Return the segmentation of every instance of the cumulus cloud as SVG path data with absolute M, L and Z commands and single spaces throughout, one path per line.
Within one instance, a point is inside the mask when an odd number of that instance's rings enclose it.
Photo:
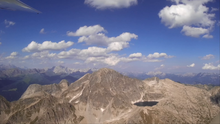
M 166 66 L 163 64 L 161 64 L 160 67 L 155 68 L 154 70 L 159 70 L 164 68 Z
M 46 41 L 41 44 L 34 41 L 33 41 L 26 47 L 21 50 L 24 52 L 34 52 L 39 51 L 54 50 L 62 50 L 67 48 L 73 45 L 75 43 L 71 41 L 65 42 L 64 40 L 59 42 L 58 43 L 49 41 Z
M 111 52 L 115 50 L 110 51 L 108 47 L 107 48 L 97 47 L 90 47 L 86 49 L 72 49 L 68 51 L 64 51 L 60 52 L 57 56 L 61 59 L 67 59 L 82 60 L 86 62 L 84 63 L 95 63 L 99 62 L 100 63 L 104 63 L 111 66 L 117 65 L 120 62 L 129 62 L 134 61 L 153 62 L 158 62 L 163 61 L 159 59 L 161 58 L 172 58 L 172 56 L 168 55 L 165 53 L 159 53 L 149 54 L 150 57 L 145 57 L 147 56 L 142 55 L 142 53 L 134 53 L 130 55 L 127 57 L 122 57 L 115 53 L 113 53 Z M 158 54 L 160 55 L 157 55 Z
M 137 5 L 138 4 L 138 0 L 85 0 L 85 1 L 84 3 L 89 5 L 97 9 L 101 9 L 116 8 L 127 8 L 133 5 Z
M 171 29 L 172 28 L 179 27 L 183 27 L 182 32 L 187 36 L 196 37 L 200 37 L 198 36 L 202 35 L 210 34 L 212 28 L 215 23 L 215 20 L 212 19 L 215 17 L 215 14 L 209 12 L 209 9 L 205 4 L 213 0 L 169 0 L 176 3 L 175 5 L 167 6 L 162 9 L 158 14 L 161 19 L 162 22 Z M 205 35 L 204 38 L 207 38 Z
M 51 59 L 71 59 L 75 61 L 84 61 L 84 63 L 99 64 L 106 64 L 110 66 L 114 66 L 121 62 L 130 62 L 134 61 L 151 62 L 158 62 L 163 61 L 162 59 L 172 58 L 173 56 L 168 55 L 165 53 L 158 53 L 150 54 L 147 56 L 141 54 L 143 53 L 135 53 L 131 54 L 127 57 L 123 56 L 121 56 L 117 53 L 114 51 L 119 51 L 125 49 L 123 48 L 129 47 L 129 42 L 133 39 L 137 39 L 138 35 L 127 32 L 125 32 L 120 35 L 116 37 L 108 37 L 103 33 L 107 32 L 104 28 L 98 25 L 93 25 L 95 26 L 85 26 L 81 27 L 75 32 L 67 32 L 68 37 L 69 36 L 78 36 L 80 37 L 78 41 L 79 43 L 84 42 L 88 45 L 99 45 L 97 46 L 93 46 L 86 49 L 77 49 L 73 48 L 69 50 L 64 50 L 62 49 L 64 49 L 69 47 L 73 45 L 73 42 L 69 41 L 69 42 L 62 41 L 57 43 L 56 42 L 46 41 L 41 44 L 34 41 L 33 41 L 26 47 L 21 51 L 26 52 L 36 52 L 31 55 L 27 55 L 22 59 L 44 59 L 42 58 Z M 58 54 L 48 52 L 51 50 L 63 50 L 63 51 L 59 52 Z
M 130 58 L 138 58 L 142 57 L 142 53 L 132 53 L 134 54 L 130 54 L 129 57 Z
M 4 22 L 7 28 L 11 26 L 15 25 L 15 22 L 6 20 Z
M 58 64 L 64 64 L 64 61 L 58 61 Z
M 129 43 L 127 42 L 114 42 L 109 44 L 107 49 L 110 51 L 119 51 L 127 47 L 128 47 Z
M 82 64 L 80 62 L 76 62 L 73 64 L 77 65 Z
M 44 28 L 42 28 L 39 33 L 41 34 L 45 34 L 46 33 Z
M 81 49 L 72 49 L 68 51 L 63 51 L 58 54 L 59 59 L 60 58 L 71 59 L 77 58 L 78 59 L 85 59 L 89 57 L 97 57 L 108 56 L 107 54 L 107 50 L 106 48 L 94 47 L 88 47 L 90 48 L 79 50 Z
M 78 54 L 80 51 L 80 49 L 72 49 L 68 51 L 63 51 L 58 54 L 58 57 L 62 59 L 65 59 L 63 58 L 67 59 L 71 59 L 72 57 L 72 59 L 78 56 Z
M 25 55 L 27 56 L 23 57 L 23 59 L 29 59 L 31 57 L 29 55 Z
M 211 12 L 214 12 L 219 10 L 220 9 L 211 7 Z
M 56 58 L 56 53 L 49 53 L 49 51 L 43 51 L 39 52 L 36 52 L 29 56 L 30 58 L 35 59 L 51 59 Z
M 208 34 L 204 35 L 203 38 L 205 38 L 209 39 L 213 38 L 213 36 Z
M 193 27 L 187 26 L 183 26 L 183 28 L 181 32 L 182 32 L 187 36 L 196 37 L 200 37 L 200 35 L 202 35 L 206 34 L 207 36 L 211 36 L 206 33 L 209 33 L 209 30 L 208 29 L 200 28 Z
M 115 51 L 119 51 L 123 49 L 124 48 L 129 46 L 129 42 L 133 39 L 137 39 L 138 37 L 137 35 L 132 33 L 126 32 L 125 32 L 120 35 L 116 37 L 108 37 L 104 34 L 107 32 L 104 28 L 99 25 L 95 25 L 93 26 L 84 26 L 79 28 L 76 32 L 72 32 L 68 31 L 67 34 L 69 36 L 80 36 L 79 40 L 78 38 L 78 43 L 82 43 L 85 42 L 87 46 L 88 45 L 106 46 L 109 46 L 109 50 Z
M 13 52 L 9 55 L 11 56 L 7 56 L 6 59 L 13 59 L 18 57 L 18 53 L 17 52 Z
M 67 34 L 67 36 L 86 36 L 99 33 L 102 32 L 106 32 L 104 28 L 99 25 L 95 25 L 93 26 L 85 26 L 81 27 L 75 32 L 68 31 Z
M 109 64 L 107 65 L 113 66 L 117 64 L 121 61 L 119 57 L 115 56 L 111 56 L 109 57 L 104 59 L 104 63 Z
M 195 67 L 195 63 L 190 64 L 192 65 L 187 65 L 187 67 Z
M 215 55 L 209 54 L 201 58 L 204 60 L 208 60 L 214 58 L 214 56 Z
M 207 64 L 205 64 L 202 68 L 202 69 L 207 70 L 220 70 L 220 64 L 217 65 L 219 66 L 214 66 L 213 64 L 209 63 Z
M 166 53 L 161 53 L 155 52 L 154 54 L 150 54 L 146 57 L 152 59 L 164 57 L 165 58 L 173 58 L 174 56 L 167 55 Z

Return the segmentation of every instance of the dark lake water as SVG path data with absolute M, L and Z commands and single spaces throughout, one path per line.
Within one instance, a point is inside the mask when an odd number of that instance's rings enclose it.
M 153 106 L 157 104 L 159 102 L 153 101 L 146 101 L 142 102 L 138 102 L 133 105 L 144 107 L 147 106 Z

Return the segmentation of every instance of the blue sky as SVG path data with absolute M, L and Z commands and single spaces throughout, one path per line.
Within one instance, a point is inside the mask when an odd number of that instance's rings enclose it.
M 125 0 L 67 0 L 64 2 L 60 0 L 46 0 L 42 1 L 36 0 L 23 0 L 21 1 L 43 13 L 37 14 L 33 12 L 21 11 L 0 10 L 0 64 L 6 64 L 10 63 L 21 67 L 38 68 L 53 67 L 51 66 L 61 65 L 73 68 L 99 68 L 106 67 L 115 69 L 121 71 L 146 72 L 182 72 L 186 73 L 197 72 L 219 72 L 220 67 L 219 60 L 219 30 L 220 26 L 219 17 L 219 0 Z

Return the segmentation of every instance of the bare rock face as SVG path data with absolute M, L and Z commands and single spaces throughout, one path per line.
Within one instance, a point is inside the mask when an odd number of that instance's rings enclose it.
M 130 78 L 123 75 L 111 69 L 104 68 L 91 74 L 88 74 L 83 77 L 69 86 L 68 90 L 64 91 L 62 98 L 63 98 L 70 103 L 74 104 L 77 109 L 80 115 L 84 115 L 85 119 L 85 123 L 103 123 L 107 121 L 115 118 L 132 109 L 133 103 L 143 98 L 146 91 L 142 81 L 135 79 Z
M 69 84 L 70 83 L 66 80 L 61 80 L 59 84 L 43 85 L 44 86 L 37 84 L 33 84 L 29 86 L 25 92 L 21 97 L 21 99 L 23 99 L 35 96 L 42 96 L 45 92 L 49 94 L 50 94 L 55 97 L 59 97 L 63 91 L 64 91 L 68 88 Z
M 45 85 L 41 86 L 36 84 L 30 85 L 26 91 L 19 100 L 14 102 L 10 103 L 3 97 L 0 96 L 0 123 L 3 124 L 9 123 L 12 124 L 20 123 L 25 124 L 46 124 L 50 123 L 57 124 L 77 124 L 84 118 L 81 116 L 77 116 L 75 113 L 75 108 L 72 104 L 68 103 L 64 103 L 60 101 L 59 97 L 62 92 L 67 89 L 69 84 L 66 80 L 62 80 L 59 84 Z
M 6 100 L 3 96 L 0 96 L 0 120 L 3 120 L 7 117 L 7 115 L 10 111 L 10 109 L 11 103 Z M 1 121 L 0 122 L 1 124 Z
M 215 87 L 210 90 L 211 96 L 212 97 L 210 97 L 212 102 L 220 106 L 220 86 L 216 87 Z
M 181 123 L 206 124 L 210 123 L 213 118 L 220 112 L 220 107 L 212 99 L 213 96 L 218 96 L 219 92 L 218 86 L 210 91 L 191 86 L 187 86 L 173 81 L 169 79 L 160 80 L 159 78 L 154 77 L 143 81 L 127 77 L 111 69 L 103 68 L 91 74 L 87 74 L 75 82 L 69 85 L 69 84 L 66 80 L 62 80 L 59 84 L 45 85 L 30 85 L 26 91 L 18 101 L 10 103 L 2 97 L 0 95 L 0 123 L 14 123 L 19 122 L 23 123 L 40 124 L 44 123 L 63 124 L 75 123 L 76 124 L 154 124 L 177 124 Z M 157 104 L 148 104 L 152 102 Z
M 7 113 L 7 117 L 0 121 L 0 123 L 24 123 L 45 124 L 49 123 L 58 124 L 66 124 L 71 123 L 75 124 L 79 123 L 82 119 L 82 117 L 77 117 L 75 114 L 75 110 L 74 106 L 68 103 L 59 103 L 57 99 L 57 98 L 54 97 L 50 95 L 43 95 L 45 96 L 38 97 L 34 97 L 23 99 L 21 99 L 13 103 L 10 109 L 9 113 Z

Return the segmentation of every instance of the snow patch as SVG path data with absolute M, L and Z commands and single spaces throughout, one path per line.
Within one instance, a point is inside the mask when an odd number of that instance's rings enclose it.
M 103 113 L 105 109 L 102 108 L 100 109 Z
M 82 95 L 83 91 L 85 87 L 84 87 L 81 92 L 74 96 L 72 98 L 69 102 L 70 103 L 75 99 Z
M 131 101 L 132 104 L 139 102 L 143 102 L 143 98 L 144 94 L 142 92 L 141 94 L 141 98 L 139 100 Z

